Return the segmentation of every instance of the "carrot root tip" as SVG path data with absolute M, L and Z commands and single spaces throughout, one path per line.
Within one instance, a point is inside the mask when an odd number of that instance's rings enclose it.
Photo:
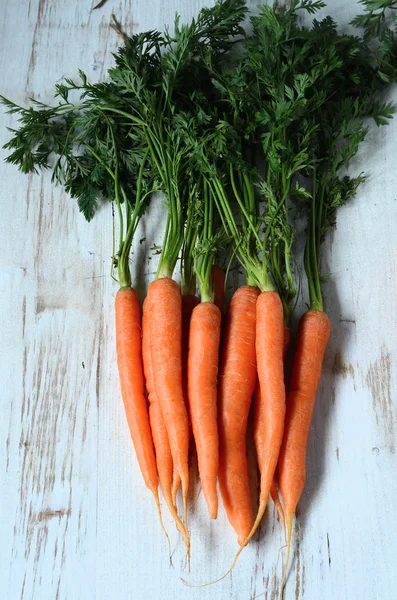
M 287 552 L 285 563 L 283 568 L 283 572 L 281 584 L 280 589 L 280 598 L 284 597 L 283 596 L 283 592 L 287 581 L 289 562 L 290 556 L 291 543 L 292 533 L 292 525 L 294 514 L 285 513 L 286 542 Z
M 161 507 L 159 497 L 157 490 L 153 492 L 155 500 L 158 515 L 160 523 L 160 525 L 165 535 L 167 540 L 169 556 L 170 566 L 172 566 L 172 559 L 171 544 L 170 539 L 163 522 Z

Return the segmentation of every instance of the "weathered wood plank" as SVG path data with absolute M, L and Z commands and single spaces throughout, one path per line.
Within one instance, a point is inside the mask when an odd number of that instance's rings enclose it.
M 178 577 L 201 583 L 214 579 L 228 567 L 237 543 L 222 509 L 217 523 L 209 522 L 201 495 L 192 514 L 192 573 L 184 571 L 183 547 L 167 514 L 165 520 L 175 551 L 170 569 L 166 544 L 159 527 L 153 503 L 142 482 L 130 442 L 117 382 L 113 319 L 114 286 L 108 274 L 111 237 L 107 207 L 87 226 L 72 202 L 58 189 L 53 189 L 48 175 L 25 177 L 3 163 L 4 151 L 0 152 L 1 228 L 0 294 L 2 354 L 0 376 L 2 393 L 0 432 L 3 451 L 0 455 L 0 588 L 6 600 L 89 599 L 169 599 L 252 598 L 258 593 L 268 600 L 276 599 L 282 565 L 275 565 L 283 534 L 272 506 L 259 534 L 242 556 L 233 574 L 215 587 L 187 589 Z M 309 442 L 307 487 L 301 502 L 295 530 L 295 554 L 285 599 L 395 599 L 397 544 L 394 509 L 397 500 L 396 461 L 397 385 L 397 278 L 397 178 L 395 167 L 397 121 L 387 128 L 371 131 L 369 142 L 351 168 L 354 173 L 364 165 L 371 175 L 357 199 L 339 213 L 337 229 L 323 248 L 323 263 L 330 276 L 324 290 L 333 329 Z M 160 27 L 171 22 L 176 9 L 188 20 L 205 1 L 107 2 L 92 13 L 90 3 L 74 1 L 25 0 L 0 4 L 0 20 L 2 93 L 21 103 L 31 95 L 49 102 L 52 82 L 74 74 L 81 65 L 93 79 L 103 78 L 119 40 L 108 24 L 113 11 L 127 30 Z M 133 270 L 142 295 L 157 262 L 146 245 L 137 243 L 132 256 Z M 161 219 L 154 210 L 136 239 L 161 240 Z M 356 12 L 356 2 L 328 1 L 340 21 L 347 23 Z M 4 127 L 14 121 L 0 112 L 0 140 L 5 139 Z

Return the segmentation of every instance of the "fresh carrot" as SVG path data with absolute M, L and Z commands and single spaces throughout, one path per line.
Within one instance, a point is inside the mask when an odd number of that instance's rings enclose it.
M 275 292 L 265 292 L 258 297 L 257 306 L 257 320 L 256 343 L 259 385 L 260 391 L 254 405 L 254 439 L 261 478 L 259 508 L 253 528 L 244 541 L 243 545 L 247 544 L 254 534 L 265 512 L 276 468 L 283 435 L 285 411 L 285 396 L 283 350 L 284 340 L 283 309 L 279 295 Z
M 187 380 L 188 386 L 188 400 L 193 432 L 196 448 L 201 485 L 211 518 L 217 518 L 218 510 L 217 482 L 219 463 L 219 447 L 217 417 L 217 386 L 219 351 L 222 316 L 220 308 L 215 304 L 215 292 L 212 267 L 222 229 L 217 227 L 218 214 L 215 209 L 214 194 L 207 180 L 202 178 L 203 196 L 201 200 L 201 215 L 196 225 L 197 241 L 196 250 L 192 253 L 194 272 L 197 280 L 201 301 L 193 310 L 190 321 Z
M 163 525 L 158 492 L 158 476 L 145 392 L 142 358 L 141 335 L 141 311 L 138 297 L 134 289 L 130 287 L 122 287 L 116 294 L 115 308 L 116 326 L 116 348 L 121 390 L 128 425 L 138 461 L 146 486 L 153 493 L 155 500 L 161 525 L 169 543 L 168 535 Z
M 278 468 L 278 479 L 280 491 L 284 502 L 285 524 L 288 552 L 285 565 L 288 565 L 292 531 L 292 524 L 298 502 L 300 498 L 304 487 L 306 474 L 306 449 L 318 385 L 320 379 L 323 360 L 330 333 L 330 323 L 326 314 L 319 310 L 310 310 L 304 314 L 300 321 L 297 338 L 297 344 L 293 360 L 287 404 L 284 438 L 280 453 Z
M 247 281 L 254 283 L 259 289 L 260 294 L 256 303 L 256 313 L 252 322 L 256 329 L 253 337 L 256 347 L 256 360 L 252 360 L 251 365 L 257 363 L 259 382 L 261 390 L 260 401 L 256 403 L 254 414 L 254 435 L 261 475 L 260 506 L 254 523 L 249 498 L 245 493 L 244 512 L 249 516 L 239 536 L 240 550 L 236 555 L 233 567 L 241 551 L 248 543 L 257 529 L 265 511 L 276 467 L 283 434 L 285 407 L 284 367 L 283 358 L 284 326 L 284 308 L 287 291 L 283 296 L 283 301 L 272 285 L 269 270 L 277 271 L 280 282 L 290 290 L 290 277 L 283 276 L 289 264 L 292 233 L 289 230 L 285 190 L 277 190 L 280 194 L 280 201 L 276 204 L 267 203 L 266 212 L 267 226 L 263 240 L 259 235 L 264 218 L 261 214 L 257 199 L 255 182 L 248 173 L 236 173 L 231 164 L 229 168 L 230 185 L 241 213 L 243 238 L 230 210 L 230 203 L 225 189 L 221 183 L 217 182 L 218 199 L 226 225 L 235 242 L 239 259 L 246 272 Z M 278 236 L 280 232 L 273 229 L 272 225 L 275 218 L 282 224 L 285 252 L 279 252 Z M 226 490 L 224 502 L 229 518 L 234 518 L 230 509 L 231 496 L 230 491 Z M 248 409 L 255 389 L 256 377 L 254 372 L 247 405 Z M 238 361 L 255 349 L 246 347 L 239 354 Z M 243 485 L 247 489 L 246 467 L 241 469 Z M 269 261 L 268 245 L 273 246 L 274 260 Z M 244 445 L 247 412 L 241 420 L 244 428 Z M 225 336 L 225 347 L 229 344 Z M 258 247 L 263 250 L 258 253 Z
M 188 355 L 189 335 L 190 321 L 193 310 L 199 302 L 199 300 L 197 296 L 193 294 L 183 294 L 182 297 L 182 377 L 183 393 L 186 406 L 188 412 L 189 424 L 189 437 L 190 439 L 192 434 L 191 427 L 191 420 L 188 400 L 187 379 L 187 361 Z M 178 472 L 174 469 L 172 489 L 172 496 L 174 505 L 176 505 L 176 497 L 180 486 L 181 480 Z
M 270 491 L 274 482 L 274 475 L 278 459 L 283 436 L 285 411 L 285 397 L 283 351 L 284 337 L 283 308 L 281 300 L 277 292 L 264 290 L 259 295 L 257 290 L 254 335 L 260 392 L 260 401 L 254 408 L 254 438 L 257 451 L 258 464 L 261 474 L 259 506 L 256 518 L 252 525 L 253 517 L 251 508 L 251 528 L 245 531 L 245 536 L 239 538 L 240 547 L 235 556 L 231 566 L 223 576 L 209 583 L 215 583 L 226 577 L 233 569 L 240 554 L 252 538 L 258 527 L 265 512 Z M 239 357 L 248 352 L 248 343 Z M 240 501 L 237 509 L 241 511 L 242 502 Z M 253 387 L 255 387 L 256 379 L 254 372 Z M 267 280 L 265 285 L 270 287 Z
M 143 307 L 142 330 L 142 348 L 143 362 L 147 393 L 149 402 L 149 415 L 156 457 L 157 469 L 160 483 L 164 498 L 178 529 L 182 535 L 189 554 L 190 542 L 189 537 L 185 527 L 180 519 L 173 501 L 171 490 L 173 477 L 173 461 L 167 432 L 160 406 L 154 387 L 150 347 L 150 329 L 148 320 L 150 317 L 148 298 L 146 298 Z
M 278 511 L 280 517 L 281 523 L 285 524 L 284 523 L 284 512 L 282 504 L 279 495 L 277 487 L 277 469 L 274 477 L 270 491 L 271 497 Z M 285 365 L 287 358 L 290 346 L 291 340 L 291 332 L 287 325 L 284 325 L 284 337 L 283 350 L 284 370 L 285 372 Z M 260 402 L 259 396 L 260 390 L 258 383 L 255 393 L 255 402 Z M 286 374 L 284 378 L 286 382 Z
M 194 308 L 190 322 L 188 368 L 188 393 L 190 412 L 194 437 L 196 446 L 201 484 L 211 518 L 216 519 L 218 511 L 218 500 L 216 487 L 219 463 L 219 450 L 217 420 L 217 392 L 218 360 L 221 325 L 221 311 L 213 302 L 206 301 L 199 304 Z
M 182 295 L 182 375 L 183 391 L 188 411 L 189 413 L 188 394 L 188 379 L 187 375 L 188 371 L 188 366 L 189 334 L 192 314 L 195 308 L 199 304 L 199 300 L 197 296 L 192 294 L 185 295 Z
M 219 416 L 218 420 L 220 448 L 219 483 L 224 506 L 229 520 L 238 535 L 239 541 L 243 541 L 249 533 L 253 524 L 252 502 L 250 492 L 246 451 L 246 434 L 249 411 L 257 377 L 255 345 L 256 327 L 256 303 L 259 291 L 255 286 L 242 286 L 233 295 L 226 318 L 223 346 L 221 350 L 220 373 L 218 393 Z
M 141 338 L 141 313 L 138 296 L 133 288 L 123 288 L 118 291 L 115 304 L 116 324 L 116 348 L 121 390 L 128 424 L 140 467 L 147 487 L 156 495 L 158 486 L 158 477 L 145 393 L 142 359 Z
M 149 312 L 150 351 L 152 363 L 154 389 L 159 401 L 167 432 L 174 466 L 181 479 L 185 519 L 185 526 L 187 515 L 187 502 L 189 483 L 188 456 L 189 442 L 189 432 L 187 412 L 183 396 L 182 379 L 182 350 L 181 346 L 182 332 L 182 320 L 181 297 L 179 286 L 170 277 L 162 277 L 151 283 L 148 290 Z

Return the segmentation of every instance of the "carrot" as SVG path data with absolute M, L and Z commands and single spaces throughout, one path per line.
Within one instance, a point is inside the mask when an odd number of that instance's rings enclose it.
M 276 473 L 271 486 L 270 493 L 272 499 L 278 511 L 280 517 L 281 523 L 284 523 L 284 512 L 282 504 L 279 495 L 277 487 L 277 468 Z M 283 354 L 284 365 L 287 358 L 290 345 L 291 341 L 291 332 L 289 328 L 284 324 L 284 331 Z M 258 384 L 255 393 L 255 402 L 260 402 L 260 399 L 256 397 L 261 393 Z
M 141 335 L 141 313 L 138 296 L 132 287 L 123 287 L 117 292 L 115 303 L 116 331 L 116 349 L 121 391 L 128 425 L 138 461 L 145 483 L 154 496 L 161 525 L 168 540 L 168 536 L 163 525 L 158 493 L 158 479 L 156 462 L 146 400 L 142 360 Z
M 185 231 L 185 250 L 183 254 L 184 264 L 182 283 L 182 291 L 193 290 L 193 272 L 195 285 L 196 280 L 202 302 L 193 309 L 190 321 L 187 376 L 188 398 L 193 434 L 197 451 L 198 467 L 202 487 L 210 516 L 215 519 L 218 512 L 217 481 L 219 462 L 219 448 L 217 422 L 217 386 L 219 351 L 222 315 L 215 303 L 215 291 L 213 277 L 213 264 L 219 244 L 225 233 L 217 212 L 214 191 L 208 180 L 204 177 L 198 179 L 202 185 L 201 211 L 198 219 L 197 214 L 196 196 L 192 196 L 188 205 L 188 215 Z M 216 279 L 219 288 L 219 271 Z M 189 242 L 196 241 L 196 248 Z M 218 295 L 222 296 L 221 289 Z
M 254 525 L 242 544 L 242 548 L 247 544 L 257 529 L 264 514 L 267 504 L 278 459 L 284 428 L 285 406 L 284 367 L 283 358 L 284 331 L 283 318 L 283 308 L 279 295 L 275 292 L 262 292 L 258 298 L 256 308 L 256 345 L 260 393 L 257 397 L 254 406 L 254 439 L 261 478 L 259 508 Z
M 188 294 L 186 295 L 182 295 L 182 374 L 183 392 L 188 412 L 189 410 L 189 404 L 187 400 L 188 396 L 188 392 L 187 381 L 188 383 L 187 373 L 189 341 L 189 333 L 192 314 L 195 308 L 199 304 L 199 300 L 197 296 L 192 294 Z
M 214 291 L 214 302 L 224 316 L 225 310 L 225 273 L 223 269 L 218 265 L 214 264 L 211 269 L 211 273 L 212 283 Z
M 188 553 L 189 551 L 190 543 L 188 534 L 184 525 L 180 519 L 173 501 L 171 492 L 173 473 L 173 462 L 166 428 L 158 399 L 154 387 L 150 347 L 150 329 L 148 320 L 150 317 L 150 311 L 147 297 L 143 306 L 142 333 L 142 350 L 144 371 L 149 404 L 149 416 L 155 450 L 157 467 L 159 479 L 164 498 L 178 529 L 182 534 Z
M 219 450 L 217 420 L 217 385 L 219 348 L 221 325 L 221 310 L 211 302 L 202 302 L 194 308 L 191 318 L 189 336 L 188 371 L 188 397 L 194 438 L 196 445 L 201 485 L 211 518 L 216 519 L 218 510 L 218 501 L 216 485 L 218 473 L 219 459 Z
M 189 436 L 188 417 L 183 395 L 182 380 L 182 351 L 181 346 L 182 326 L 181 296 L 179 287 L 175 281 L 167 277 L 162 277 L 151 283 L 148 290 L 149 312 L 150 351 L 152 363 L 154 389 L 159 401 L 168 435 L 174 467 L 181 478 L 185 519 L 185 526 L 187 517 L 187 502 L 189 482 L 188 460 Z
M 158 487 L 157 469 L 145 395 L 145 390 L 142 361 L 141 338 L 141 313 L 138 296 L 133 288 L 123 288 L 118 291 L 115 304 L 116 322 L 116 348 L 121 390 L 128 424 L 140 467 L 147 487 L 155 494 Z
M 265 512 L 270 491 L 274 482 L 274 476 L 283 436 L 285 411 L 285 393 L 283 365 L 283 348 L 284 340 L 283 307 L 280 297 L 276 291 L 264 291 L 257 296 L 256 307 L 256 324 L 255 341 L 260 393 L 257 397 L 261 399 L 254 407 L 254 439 L 257 452 L 258 465 L 261 475 L 259 506 L 256 518 L 250 529 L 246 532 L 244 537 L 239 539 L 240 547 L 235 556 L 231 566 L 223 576 L 210 584 L 218 582 L 227 576 L 233 569 L 240 554 L 247 545 L 255 533 Z M 248 351 L 248 346 L 243 351 Z
M 297 337 L 297 344 L 293 360 L 290 383 L 290 390 L 288 394 L 284 436 L 280 454 L 278 467 L 279 485 L 284 504 L 286 537 L 287 541 L 287 555 L 283 581 L 285 581 L 288 565 L 291 544 L 292 524 L 298 502 L 300 498 L 304 487 L 306 474 L 306 451 L 309 433 L 315 402 L 316 393 L 320 378 L 323 360 L 330 334 L 330 323 L 326 314 L 319 310 L 310 310 L 304 314 L 300 321 Z
M 224 339 L 221 351 L 220 373 L 218 393 L 219 413 L 218 421 L 220 449 L 219 479 L 220 489 L 224 505 L 229 521 L 237 533 L 239 541 L 244 540 L 251 530 L 253 523 L 252 504 L 249 485 L 246 452 L 246 435 L 248 416 L 257 376 L 255 347 L 256 325 L 256 303 L 259 291 L 255 286 L 243 286 L 236 291 L 232 298 L 226 319 Z
M 187 386 L 187 361 L 188 355 L 189 335 L 190 321 L 193 310 L 199 302 L 199 300 L 197 296 L 193 294 L 183 294 L 182 297 L 182 376 L 183 394 L 188 413 L 189 421 L 189 436 L 191 439 L 191 418 L 189 412 L 189 408 Z M 172 489 L 173 504 L 176 505 L 176 497 L 181 481 L 178 471 L 174 470 Z

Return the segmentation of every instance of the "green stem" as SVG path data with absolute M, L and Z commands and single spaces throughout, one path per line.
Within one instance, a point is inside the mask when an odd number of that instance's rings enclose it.
M 194 272 L 194 251 L 197 238 L 197 230 L 194 224 L 194 206 L 196 195 L 196 185 L 190 191 L 188 195 L 187 216 L 185 227 L 185 234 L 182 249 L 181 271 L 182 277 L 182 283 L 181 287 L 183 295 L 194 295 L 196 291 L 196 278 Z M 198 184 L 201 185 L 201 180 Z
M 259 245 L 263 244 L 262 243 L 258 234 L 257 230 L 252 221 L 252 216 L 249 215 L 237 189 L 235 182 L 233 167 L 231 164 L 229 170 L 231 184 L 232 186 L 233 192 L 241 210 L 249 226 Z
M 121 265 L 124 273 L 129 273 L 128 261 L 134 235 L 138 225 L 143 205 L 142 196 L 142 187 L 143 175 L 147 159 L 149 153 L 149 149 L 147 149 L 142 160 L 139 171 L 137 180 L 136 197 L 134 209 L 131 215 L 128 201 L 123 188 L 121 187 L 124 202 L 126 209 L 130 215 L 129 222 L 124 242 L 123 241 L 121 254 L 119 258 L 119 265 Z M 131 284 L 131 279 L 129 274 L 130 286 Z
M 226 231 L 230 232 L 236 246 L 236 252 L 240 262 L 245 270 L 248 278 L 262 291 L 272 291 L 273 287 L 270 281 L 266 266 L 266 257 L 262 255 L 262 262 L 258 257 L 256 253 L 252 254 L 249 248 L 244 248 L 230 205 L 230 201 L 224 189 L 222 182 L 217 178 L 213 177 L 211 181 L 214 187 L 217 197 L 216 201 L 220 215 Z
M 308 278 L 310 301 L 311 310 L 323 310 L 323 304 L 320 279 L 317 246 L 317 240 L 321 234 L 321 222 L 316 221 L 318 209 L 316 204 L 317 200 L 317 171 L 314 166 L 313 173 L 312 184 L 313 188 L 312 193 L 312 201 L 305 250 L 305 270 Z
M 205 179 L 203 185 L 204 207 L 204 216 L 202 229 L 199 233 L 199 243 L 202 243 L 201 253 L 195 256 L 194 264 L 201 296 L 201 302 L 214 302 L 214 292 L 212 283 L 211 272 L 212 265 L 215 257 L 216 251 L 213 241 L 213 208 L 214 200 L 212 190 Z

